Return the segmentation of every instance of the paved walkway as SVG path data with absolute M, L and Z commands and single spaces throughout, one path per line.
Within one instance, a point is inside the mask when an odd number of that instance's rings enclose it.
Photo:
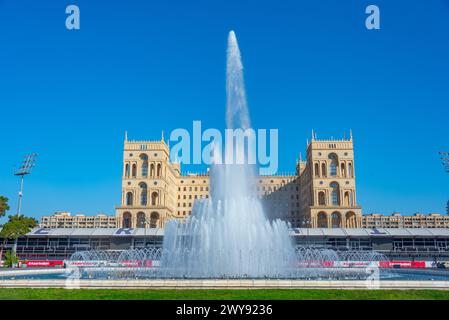
M 42 268 L 44 269 L 16 269 L 4 270 L 0 270 L 0 276 L 10 276 L 31 275 L 50 274 L 58 274 L 65 273 L 67 269 L 57 268 L 50 268 L 46 269 Z
M 97 289 L 298 289 L 303 288 L 342 289 L 440 289 L 449 290 L 449 281 L 401 281 L 397 280 L 393 281 L 383 280 L 376 282 L 344 280 L 335 281 L 315 280 L 220 280 L 109 280 L 79 280 L 75 279 L 65 280 L 39 280 L 17 279 L 15 280 L 0 280 L 0 288 L 61 288 L 78 289 L 76 288 Z

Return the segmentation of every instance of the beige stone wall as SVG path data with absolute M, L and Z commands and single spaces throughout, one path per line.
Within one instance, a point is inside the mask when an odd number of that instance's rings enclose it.
M 194 174 L 190 174 L 185 176 L 178 176 L 176 180 L 177 192 L 176 217 L 182 219 L 188 217 L 192 212 L 195 200 L 205 199 L 209 198 L 210 194 L 209 184 L 210 186 L 209 176 L 205 174 L 196 175 Z
M 263 206 L 268 217 L 274 219 L 282 219 L 290 222 L 292 226 L 299 226 L 300 222 L 301 205 L 300 196 L 300 188 L 298 176 L 294 175 L 292 176 L 262 176 L 257 178 L 257 190 L 259 197 L 262 201 Z

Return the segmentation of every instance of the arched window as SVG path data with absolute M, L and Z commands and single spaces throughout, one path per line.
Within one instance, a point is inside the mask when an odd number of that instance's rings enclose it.
M 332 153 L 329 156 L 330 161 L 331 159 L 330 166 L 330 174 L 331 176 L 335 176 L 337 175 L 338 159 L 336 154 Z
M 150 216 L 150 228 L 157 228 L 159 218 L 159 214 L 156 212 L 152 212 Z
M 153 192 L 151 196 L 151 204 L 152 206 L 156 206 L 158 201 L 158 194 L 157 192 Z
M 318 215 L 318 219 L 317 223 L 319 228 L 327 228 L 328 226 L 327 218 L 327 214 L 324 212 L 320 212 Z
M 322 206 L 326 205 L 325 194 L 325 192 L 324 191 L 320 191 L 318 194 L 318 204 Z
M 125 166 L 125 177 L 128 178 L 129 178 L 130 174 L 130 165 L 127 163 Z
M 353 167 L 351 161 L 348 165 L 348 176 L 352 178 L 353 176 Z
M 123 215 L 122 222 L 122 227 L 125 228 L 131 228 L 131 213 L 127 212 L 126 211 Z
M 345 164 L 343 163 L 341 163 L 341 173 L 343 177 L 346 177 L 346 171 Z
M 157 167 L 157 175 L 159 178 L 162 174 L 162 168 L 161 164 L 158 164 Z
M 341 214 L 338 212 L 333 212 L 331 216 L 332 229 L 333 228 L 337 228 L 341 227 Z
M 331 195 L 331 204 L 334 206 L 340 205 L 339 192 L 339 186 L 337 182 L 333 182 L 330 184 L 331 190 L 332 188 Z
M 147 177 L 148 175 L 148 156 L 146 154 L 142 154 L 140 157 L 140 158 L 142 161 L 141 173 L 143 177 Z
M 344 195 L 344 202 L 345 206 L 350 206 L 350 192 L 348 191 L 346 191 Z
M 146 206 L 147 204 L 147 196 L 148 192 L 147 191 L 147 187 L 146 183 L 143 183 L 143 182 L 139 184 L 140 190 L 140 203 L 142 206 Z
M 314 175 L 317 177 L 320 175 L 319 170 L 319 164 L 317 163 L 315 163 L 315 171 Z
M 356 216 L 354 212 L 347 212 L 346 215 L 346 227 L 349 228 L 356 228 L 357 226 Z
M 128 192 L 126 195 L 126 205 L 128 206 L 132 206 L 133 204 L 133 196 L 132 192 Z
M 136 164 L 133 164 L 132 167 L 132 177 L 136 177 L 137 175 L 137 168 Z
M 154 177 L 155 173 L 155 167 L 153 163 L 150 165 L 150 176 L 153 177 Z
M 327 176 L 326 164 L 324 163 L 322 163 L 321 174 L 324 178 L 325 177 Z
M 137 215 L 137 225 L 136 223 L 137 228 L 145 228 L 145 213 L 143 212 L 138 212 Z

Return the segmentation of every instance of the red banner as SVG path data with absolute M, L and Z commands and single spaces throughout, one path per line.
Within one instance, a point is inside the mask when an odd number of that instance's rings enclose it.
M 426 262 L 424 261 L 379 261 L 379 267 L 384 268 L 426 268 Z
M 62 260 L 24 260 L 26 261 L 22 261 L 19 263 L 23 266 L 30 267 L 42 267 L 40 268 L 47 267 L 61 267 L 64 265 L 64 261 Z
M 152 260 L 122 260 L 124 261 L 120 261 L 119 264 L 126 267 L 152 267 Z

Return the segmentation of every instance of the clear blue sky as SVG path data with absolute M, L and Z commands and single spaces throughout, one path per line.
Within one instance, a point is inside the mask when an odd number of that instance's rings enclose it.
M 444 174 L 437 151 L 449 149 L 449 0 L 411 1 L 219 1 L 74 1 L 30 1 L 0 0 L 0 96 L 1 122 L 0 193 L 10 198 L 13 214 L 16 206 L 19 179 L 12 175 L 13 168 L 27 152 L 39 152 L 38 163 L 32 175 L 26 178 L 23 213 L 37 217 L 59 210 L 95 214 L 101 211 L 114 215 L 114 208 L 120 201 L 123 135 L 126 129 L 132 139 L 158 139 L 162 130 L 169 132 L 176 127 L 190 128 L 193 120 L 203 120 L 203 126 L 223 128 L 225 119 L 225 54 L 227 33 L 232 29 L 236 31 L 243 57 L 248 99 L 254 126 L 260 128 L 280 128 L 280 166 L 282 171 L 293 171 L 298 153 L 305 150 L 305 143 L 313 127 L 320 138 L 341 137 L 352 127 L 355 141 L 358 200 L 365 213 L 378 212 L 387 213 L 444 212 L 449 195 L 449 174 Z M 81 31 L 68 31 L 65 27 L 65 6 L 76 3 L 81 9 Z M 365 27 L 365 6 L 375 3 L 381 9 L 381 31 L 368 31 Z

